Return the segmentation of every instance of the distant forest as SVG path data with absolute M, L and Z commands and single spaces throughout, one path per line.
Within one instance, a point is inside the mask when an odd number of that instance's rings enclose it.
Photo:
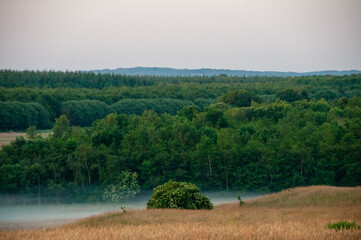
M 134 67 L 132 68 L 126 68 L 108 69 L 94 70 L 89 72 L 105 74 L 113 74 L 146 76 L 144 75 L 153 76 L 212 76 L 216 75 L 225 74 L 229 76 L 238 76 L 242 77 L 257 76 L 268 76 L 291 77 L 301 76 L 324 75 L 342 75 L 361 74 L 361 71 L 356 70 L 340 71 L 331 70 L 311 72 L 290 72 L 268 71 L 253 71 L 241 70 L 219 69 L 204 68 L 198 69 L 182 69 L 155 67 Z
M 139 173 L 139 183 L 143 189 L 151 189 L 169 180 L 192 182 L 203 190 L 224 190 L 277 191 L 294 186 L 316 185 L 355 186 L 361 184 L 361 75 L 337 76 L 278 77 L 231 77 L 223 75 L 208 77 L 166 77 L 132 76 L 70 72 L 21 72 L 2 70 L 0 74 L 0 129 L 5 130 L 23 130 L 35 125 L 38 129 L 52 128 L 52 134 L 46 139 L 31 133 L 28 140 L 20 138 L 0 150 L 0 193 L 9 196 L 20 193 L 40 197 L 52 197 L 53 201 L 101 201 L 104 188 L 110 184 L 119 182 L 122 170 Z
M 40 129 L 52 128 L 55 119 L 63 114 L 67 115 L 71 125 L 90 126 L 94 120 L 103 118 L 110 113 L 141 114 L 146 110 L 154 110 L 157 114 L 167 113 L 174 115 L 185 106 L 194 104 L 202 109 L 217 102 L 221 96 L 231 90 L 241 89 L 257 96 L 257 103 L 273 102 L 277 97 L 281 100 L 290 101 L 284 92 L 293 91 L 296 95 L 302 92 L 303 96 L 295 98 L 304 99 L 313 99 L 317 100 L 324 99 L 328 101 L 341 98 L 361 97 L 361 75 L 286 77 L 231 77 L 224 75 L 213 76 L 179 77 L 132 76 L 75 72 L 52 72 L 0 70 L 0 130 L 23 130 L 32 125 Z

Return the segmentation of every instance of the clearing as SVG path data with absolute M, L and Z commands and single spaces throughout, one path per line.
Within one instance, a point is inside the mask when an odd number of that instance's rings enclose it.
M 12 132 L 0 132 L 0 148 L 4 145 L 10 144 L 13 141 L 18 137 L 22 136 L 22 137 L 26 138 L 26 133 L 24 132 L 14 132 L 10 131 Z M 47 137 L 51 132 L 51 130 L 40 130 L 38 131 L 37 131 L 39 135 L 43 137 Z

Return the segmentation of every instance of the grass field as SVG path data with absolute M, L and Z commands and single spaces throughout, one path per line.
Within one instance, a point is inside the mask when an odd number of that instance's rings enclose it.
M 221 205 L 216 206 L 213 210 L 168 210 L 164 209 L 154 210 L 132 210 L 125 213 L 110 213 L 84 219 L 74 223 L 55 228 L 45 229 L 0 232 L 0 239 L 361 239 L 361 230 L 352 230 L 336 231 L 327 229 L 327 224 L 339 221 L 352 221 L 361 225 L 361 187 L 354 188 L 319 186 L 313 186 L 286 190 L 280 193 L 267 195 L 254 200 L 247 201 L 241 208 L 238 203 Z
M 18 137 L 22 136 L 26 138 L 26 133 L 24 132 L 0 132 L 0 148 L 4 145 L 10 144 L 13 141 Z M 47 137 L 50 134 L 51 130 L 40 130 L 39 129 L 38 134 L 43 137 Z

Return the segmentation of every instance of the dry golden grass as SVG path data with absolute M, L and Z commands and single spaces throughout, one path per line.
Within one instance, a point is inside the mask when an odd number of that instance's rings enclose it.
M 24 138 L 26 134 L 24 133 L 8 132 L 1 132 L 0 135 L 0 148 L 4 145 L 10 144 L 10 143 L 16 139 L 16 137 L 23 136 Z
M 279 193 L 270 194 L 262 197 L 261 198 L 248 201 L 248 205 L 253 206 L 278 207 L 288 207 L 311 206 L 340 206 L 361 205 L 361 187 L 343 187 L 321 186 L 314 186 L 310 187 L 302 187 L 287 189 Z
M 361 224 L 361 188 L 340 188 L 316 186 L 315 187 L 297 188 L 262 197 L 258 199 L 246 202 L 246 205 L 241 207 L 237 204 L 228 204 L 217 206 L 212 210 L 133 210 L 126 213 L 111 213 L 85 219 L 69 225 L 51 229 L 25 230 L 5 232 L 0 232 L 0 239 L 361 239 L 361 230 L 348 230 L 337 232 L 326 229 L 327 224 L 334 222 L 347 220 Z M 321 201 L 325 201 L 326 205 L 322 206 Z
M 22 137 L 26 138 L 26 133 L 22 132 L 0 132 L 0 149 L 3 145 L 7 145 L 9 144 L 16 139 L 16 137 L 24 136 Z M 50 131 L 44 130 L 46 131 L 42 130 L 45 131 L 38 134 L 43 137 L 47 137 L 49 135 Z

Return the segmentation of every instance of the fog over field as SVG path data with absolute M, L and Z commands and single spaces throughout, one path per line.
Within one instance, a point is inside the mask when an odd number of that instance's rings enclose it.
M 11 229 L 34 228 L 55 226 L 71 222 L 78 219 L 100 214 L 113 211 L 121 211 L 120 206 L 126 206 L 126 209 L 145 209 L 147 201 L 150 197 L 150 193 L 144 193 L 125 204 L 108 203 L 70 204 L 56 204 L 34 205 L 6 204 L 0 205 L 0 229 L 4 229 L 6 230 Z M 209 197 L 212 203 L 215 205 L 234 202 L 238 202 L 237 197 L 239 194 L 243 200 L 252 199 L 263 195 L 259 193 L 218 192 L 204 192 L 203 194 Z
M 290 188 L 274 194 L 267 194 L 259 198 L 247 201 L 244 206 L 240 206 L 237 202 L 215 206 L 213 210 L 202 210 L 156 209 L 128 211 L 126 214 L 110 213 L 80 220 L 69 225 L 51 228 L 50 227 L 71 222 L 71 220 L 55 220 L 41 221 L 31 224 L 25 222 L 9 224 L 6 231 L 0 231 L 0 239 L 4 240 L 9 239 L 75 239 L 79 240 L 100 239 L 214 239 L 325 239 L 361 239 L 361 231 L 356 229 L 344 229 L 340 231 L 329 228 L 330 224 L 340 219 L 354 222 L 354 226 L 358 226 L 361 221 L 361 187 L 308 186 L 310 187 L 302 187 Z M 235 196 L 237 192 L 229 193 L 220 192 L 204 193 L 211 197 L 213 202 L 222 201 L 227 201 Z M 255 197 L 255 194 L 242 193 L 243 198 Z M 47 227 L 39 229 L 26 229 L 15 231 L 7 231 L 12 229 L 31 228 Z M 142 191 L 137 197 L 146 197 Z M 58 211 L 62 210 L 60 205 L 57 205 Z M 93 203 L 93 207 L 99 207 Z

